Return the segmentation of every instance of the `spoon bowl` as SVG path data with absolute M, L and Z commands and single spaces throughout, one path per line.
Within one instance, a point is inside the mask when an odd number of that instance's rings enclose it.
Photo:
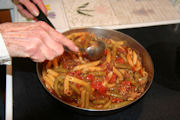
M 104 52 L 106 46 L 105 45 L 103 41 L 97 40 L 95 44 L 92 45 L 85 49 L 85 51 L 87 54 L 88 55 L 88 59 L 93 60 L 97 60 L 101 58 Z

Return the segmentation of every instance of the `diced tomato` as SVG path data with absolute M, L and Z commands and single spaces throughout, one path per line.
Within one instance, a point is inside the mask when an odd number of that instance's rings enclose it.
M 131 68 L 134 73 L 135 71 L 135 67 L 133 67 Z
M 81 71 L 80 70 L 76 70 L 75 72 L 75 76 L 79 76 L 81 73 Z
M 111 64 L 107 63 L 107 69 L 106 67 L 107 72 L 112 71 L 113 70 L 113 66 Z
M 105 80 L 108 81 L 109 81 L 108 73 L 106 72 Z
M 107 55 L 107 49 L 104 50 L 104 55 Z
M 119 98 L 113 98 L 112 97 L 111 102 L 116 103 L 123 102 L 123 100 Z
M 125 71 L 124 77 L 126 78 L 130 78 L 130 74 L 126 72 Z
M 100 94 L 105 95 L 106 91 L 106 86 L 105 88 L 102 84 L 102 82 L 95 81 L 97 82 L 92 82 L 91 85 L 91 87 L 98 91 Z
M 83 79 L 81 75 L 81 71 L 75 71 L 74 74 L 74 76 L 82 80 Z
M 113 84 L 111 83 L 115 83 L 117 75 L 116 77 L 116 74 L 113 74 L 109 82 L 109 83 Z
M 142 77 L 143 75 L 143 69 L 140 69 L 139 72 L 141 75 Z
M 74 76 L 74 73 L 72 72 L 67 72 L 67 75 Z
M 124 81 L 120 84 L 124 85 L 131 86 L 131 81 L 126 81 L 128 80 Z
M 95 81 L 97 82 L 92 82 L 91 85 L 91 87 L 97 90 L 98 89 L 102 86 L 102 82 Z
M 92 74 L 88 74 L 88 77 L 87 75 L 86 79 L 91 81 L 92 83 L 94 80 L 94 76 Z
M 102 86 L 98 89 L 98 92 L 103 95 L 105 95 L 106 91 L 106 87 Z
M 125 64 L 125 61 L 121 58 L 120 57 L 116 59 L 117 62 L 123 64 Z
M 80 85 L 78 84 L 75 85 L 77 86 L 75 87 L 80 88 Z
M 64 68 L 68 67 L 67 66 L 64 62 L 63 67 Z
M 124 53 L 126 51 L 122 48 L 118 48 L 117 50 L 121 53 Z

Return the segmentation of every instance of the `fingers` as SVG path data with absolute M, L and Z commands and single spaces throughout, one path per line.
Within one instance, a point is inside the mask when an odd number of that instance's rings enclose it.
M 28 0 L 19 0 L 19 3 L 23 4 L 28 10 L 28 11 L 34 15 L 34 16 L 38 16 L 39 15 L 39 11 L 35 5 L 31 2 Z
M 27 11 L 19 4 L 18 3 L 17 7 L 19 11 L 19 13 L 20 11 L 22 15 L 27 17 L 29 19 L 33 19 L 33 16 Z
M 36 3 L 46 16 L 47 14 L 47 10 L 42 0 L 33 0 L 34 2 L 35 3 Z
M 29 57 L 33 59 L 35 59 L 41 61 L 46 59 L 47 60 L 51 60 L 56 57 L 62 54 L 63 54 L 64 50 L 62 46 L 62 45 L 55 43 L 45 31 L 42 30 L 44 29 L 39 29 L 37 28 L 37 31 L 32 31 L 31 32 L 30 34 L 28 31 L 28 35 L 27 37 L 29 44 L 26 48 L 26 52 L 30 55 Z M 37 35 L 38 32 L 36 32 L 39 31 L 39 35 L 38 33 Z
M 31 18 L 32 20 L 33 16 L 38 16 L 39 15 L 39 11 L 38 8 L 33 4 L 35 3 L 36 4 L 38 5 L 41 10 L 42 10 L 45 15 L 47 15 L 47 10 L 42 0 L 33 0 L 34 3 L 31 2 L 30 0 L 18 0 L 18 2 L 16 2 L 16 3 L 18 9 L 22 14 L 28 18 Z M 21 4 L 25 6 L 28 10 L 28 11 L 24 9 Z M 22 3 L 20 4 L 17 3 Z
M 56 54 L 56 56 L 58 56 L 62 54 L 63 54 L 64 50 L 63 46 L 59 43 L 54 40 L 53 39 L 46 31 L 41 30 L 40 32 L 39 30 L 39 33 L 41 36 L 44 43 L 44 44 L 48 45 L 46 46 L 53 50 Z
M 38 22 L 38 24 L 42 27 L 49 33 L 51 37 L 55 39 L 55 41 L 56 41 L 61 44 L 66 46 L 71 50 L 77 52 L 79 50 L 77 46 L 70 40 L 68 39 L 62 34 L 58 32 L 54 29 L 44 22 Z
M 79 48 L 73 43 L 74 42 L 68 39 L 63 35 L 56 32 L 55 38 L 56 36 L 56 41 L 57 41 L 62 44 L 66 46 L 71 50 L 75 52 L 78 52 L 79 50 Z
M 31 57 L 34 62 L 42 62 L 46 60 L 46 58 L 42 53 L 41 51 L 37 53 Z

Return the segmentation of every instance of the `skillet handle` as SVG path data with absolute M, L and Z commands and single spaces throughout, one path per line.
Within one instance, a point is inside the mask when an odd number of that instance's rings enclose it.
M 39 21 L 44 21 L 45 22 L 55 29 L 55 28 L 48 18 L 46 16 L 42 11 L 37 4 L 32 1 L 34 0 L 29 0 L 38 8 L 39 12 L 39 16 L 34 16 L 22 3 L 21 6 L 30 13 Z

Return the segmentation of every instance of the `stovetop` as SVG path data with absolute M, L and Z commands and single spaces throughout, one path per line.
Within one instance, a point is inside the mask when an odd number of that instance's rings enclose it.
M 46 91 L 41 84 L 38 78 L 36 71 L 36 64 L 29 59 L 15 58 L 13 60 L 13 111 L 14 120 L 41 120 L 39 119 L 48 120 L 66 119 L 69 120 L 117 120 L 180 120 L 180 62 L 180 29 L 175 29 L 174 25 L 167 25 L 169 26 L 164 26 L 141 28 L 122 30 L 118 30 L 129 35 L 134 38 L 144 46 L 150 54 L 152 58 L 154 64 L 155 72 L 154 79 L 152 85 L 147 93 L 138 101 L 122 110 L 112 114 L 108 115 L 94 116 L 90 116 L 77 113 L 68 109 L 63 106 Z

